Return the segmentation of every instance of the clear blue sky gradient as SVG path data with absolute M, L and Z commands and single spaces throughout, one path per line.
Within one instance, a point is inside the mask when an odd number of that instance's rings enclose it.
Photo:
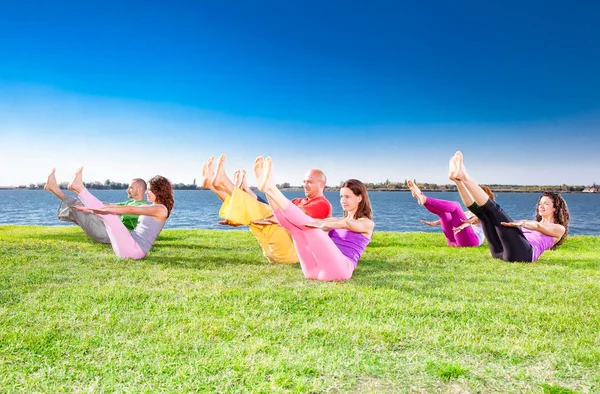
M 38 2 L 26 1 L 3 4 L 0 8 L 0 145 L 2 150 L 0 184 L 41 182 L 52 165 L 70 171 L 84 163 L 89 180 L 122 180 L 156 171 L 178 182 L 191 182 L 208 156 L 228 152 L 228 170 L 249 166 L 257 154 L 273 155 L 279 180 L 299 183 L 306 168 L 323 167 L 332 184 L 354 176 L 370 182 L 412 179 L 446 184 L 446 163 L 455 150 L 462 149 L 474 177 L 487 183 L 588 184 L 599 182 L 600 108 L 600 23 L 600 2 L 503 2 L 491 5 L 481 1 L 435 2 L 365 1 L 329 2 L 79 1 Z M 36 156 L 17 170 L 6 168 L 26 152 Z M 152 162 L 140 163 L 127 155 L 132 151 L 145 151 Z

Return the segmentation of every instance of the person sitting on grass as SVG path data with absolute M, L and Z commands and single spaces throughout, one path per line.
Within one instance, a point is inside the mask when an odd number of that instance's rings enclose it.
M 536 207 L 535 220 L 523 220 L 513 221 L 485 192 L 467 173 L 463 163 L 463 154 L 457 151 L 450 161 L 449 170 L 449 178 L 456 183 L 461 198 L 470 211 L 476 215 L 481 222 L 492 256 L 509 262 L 532 262 L 537 260 L 543 252 L 549 249 L 555 249 L 563 243 L 567 236 L 570 217 L 566 202 L 559 194 L 551 192 L 544 192 L 540 197 Z
M 441 224 L 442 230 L 444 234 L 448 245 L 454 247 L 469 247 L 480 246 L 485 239 L 479 219 L 475 215 L 469 211 L 464 212 L 458 202 L 442 200 L 433 198 L 424 195 L 413 180 L 408 180 L 408 186 L 411 191 L 413 197 L 417 199 L 418 204 L 423 206 L 430 212 L 438 216 L 440 219 L 436 221 L 427 221 L 421 220 L 422 223 L 431 226 L 436 226 Z M 492 201 L 494 199 L 494 194 L 487 186 L 481 185 L 482 188 Z
M 82 204 L 79 199 L 63 192 L 58 185 L 55 175 L 55 169 L 53 169 L 47 179 L 44 189 L 55 195 L 61 202 L 57 214 L 58 220 L 66 222 L 71 222 L 81 227 L 84 232 L 91 238 L 100 243 L 109 244 L 111 243 L 103 221 L 96 215 L 78 210 L 73 208 L 73 206 Z M 103 203 L 106 206 L 133 206 L 146 205 L 147 203 L 144 197 L 146 189 L 146 182 L 138 177 L 132 180 L 127 189 L 128 200 L 117 204 Z M 120 219 L 128 230 L 132 230 L 136 227 L 138 219 L 138 215 L 120 215 Z
M 150 179 L 147 192 L 148 201 L 152 204 L 143 206 L 106 206 L 89 192 L 85 187 L 82 181 L 83 166 L 77 171 L 73 180 L 67 188 L 77 194 L 84 206 L 74 206 L 79 210 L 96 214 L 103 220 L 114 251 L 118 257 L 123 258 L 140 259 L 146 256 L 153 245 L 158 235 L 162 230 L 174 206 L 174 200 L 172 184 L 168 179 L 158 175 Z M 116 215 L 128 214 L 139 215 L 137 226 L 130 232 Z
M 259 156 L 254 162 L 254 170 L 258 184 L 258 189 L 266 194 L 269 203 L 278 222 L 289 231 L 293 239 L 295 248 L 300 260 L 301 269 L 306 278 L 327 281 L 340 281 L 349 279 L 352 275 L 357 266 L 358 261 L 372 238 L 374 227 L 371 207 L 367 191 L 363 183 L 355 179 L 351 179 L 343 183 L 340 190 L 340 199 L 344 214 L 343 218 L 331 218 L 320 220 L 316 220 L 307 215 L 280 192 L 272 178 L 272 158 Z
M 224 168 L 225 154 L 221 154 L 217 162 L 217 169 L 213 171 L 214 157 L 209 158 L 202 167 L 203 187 L 213 191 L 223 202 L 219 214 L 225 220 L 218 223 L 235 226 L 248 225 L 251 231 L 261 246 L 264 256 L 272 263 L 295 263 L 299 261 L 291 237 L 287 230 L 280 226 L 274 218 L 273 213 L 268 204 L 255 194 L 246 182 L 245 171 L 236 171 L 234 175 L 234 183 L 229 179 Z M 293 198 L 292 203 L 298 206 L 308 215 L 314 218 L 324 219 L 331 215 L 332 208 L 330 203 L 324 196 L 323 192 L 326 184 L 326 178 L 322 171 L 314 169 L 306 173 L 304 181 L 304 187 L 306 198 Z

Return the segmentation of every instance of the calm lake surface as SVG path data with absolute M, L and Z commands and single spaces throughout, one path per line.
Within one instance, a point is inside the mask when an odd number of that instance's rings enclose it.
M 441 232 L 439 227 L 431 228 L 420 223 L 419 219 L 432 220 L 436 217 L 418 204 L 409 192 L 398 192 L 377 191 L 369 193 L 373 208 L 377 231 L 412 232 L 418 231 L 431 232 Z M 53 194 L 42 190 L 0 190 L 0 224 L 61 226 L 70 224 L 58 221 L 56 217 L 59 201 Z M 175 208 L 171 217 L 167 222 L 166 228 L 231 229 L 231 227 L 218 225 L 218 213 L 221 202 L 212 192 L 204 190 L 176 190 L 175 195 Z M 582 193 L 566 193 L 562 195 L 568 204 L 572 220 L 569 231 L 570 235 L 600 235 L 600 194 Z M 496 200 L 513 219 L 531 219 L 540 193 L 496 193 Z M 93 194 L 103 201 L 116 202 L 126 200 L 127 196 L 125 190 L 92 190 Z M 339 203 L 339 193 L 327 191 L 326 196 L 333 205 L 333 217 L 340 217 L 342 213 Z M 453 192 L 426 193 L 431 197 L 455 201 L 460 201 L 459 193 Z M 289 198 L 304 197 L 303 191 L 284 192 Z M 247 228 L 240 226 L 238 230 Z

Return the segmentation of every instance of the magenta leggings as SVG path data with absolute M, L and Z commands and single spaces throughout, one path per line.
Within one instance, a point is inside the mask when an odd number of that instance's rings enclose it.
M 326 281 L 339 281 L 349 279 L 354 271 L 354 265 L 352 261 L 341 252 L 327 233 L 320 229 L 305 227 L 303 225 L 315 221 L 290 202 L 282 209 L 275 209 L 274 214 L 281 225 L 290 232 L 300 261 L 301 268 L 305 278 Z
M 439 216 L 441 222 L 441 226 L 449 246 L 458 247 L 466 247 L 479 246 L 479 240 L 471 226 L 464 229 L 455 235 L 452 229 L 463 224 L 462 220 L 466 220 L 467 218 L 458 202 L 442 200 L 427 197 L 424 207 L 429 211 Z
M 117 215 L 111 214 L 107 214 L 105 215 L 97 215 L 103 220 L 114 251 L 118 257 L 123 258 L 139 259 L 143 258 L 145 254 L 133 238 L 128 230 Z M 101 208 L 105 205 L 94 196 L 86 189 L 85 189 L 79 193 L 79 197 L 86 208 Z

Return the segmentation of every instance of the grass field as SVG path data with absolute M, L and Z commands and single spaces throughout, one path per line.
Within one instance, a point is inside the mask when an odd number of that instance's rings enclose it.
M 557 251 L 546 252 L 536 264 L 506 263 L 491 259 L 487 248 L 455 249 L 445 246 L 442 234 L 410 233 L 376 233 L 352 279 L 343 283 L 323 283 L 305 280 L 298 265 L 269 265 L 248 231 L 164 230 L 148 258 L 138 261 L 117 259 L 109 246 L 93 243 L 77 227 L 42 227 L 0 226 L 0 392 L 367 392 L 596 393 L 600 392 L 600 237 L 572 237 Z

